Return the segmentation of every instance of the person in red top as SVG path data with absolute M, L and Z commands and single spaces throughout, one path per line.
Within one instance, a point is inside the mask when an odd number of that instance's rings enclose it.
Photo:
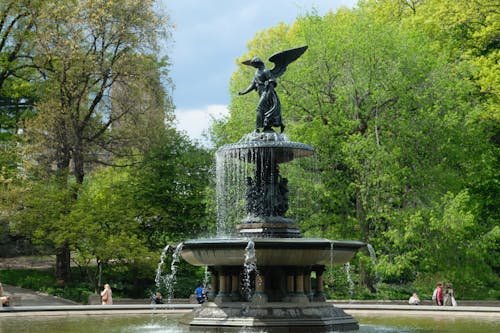
M 443 298 L 442 283 L 440 282 L 438 282 L 436 289 L 435 289 L 433 294 L 433 298 L 438 306 L 442 306 L 443 304 Z

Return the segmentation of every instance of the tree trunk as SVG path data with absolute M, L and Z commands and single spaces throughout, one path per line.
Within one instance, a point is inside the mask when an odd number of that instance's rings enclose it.
M 102 261 L 99 259 L 97 259 L 97 266 L 95 282 L 95 293 L 98 294 L 101 288 L 102 284 Z
M 56 250 L 56 265 L 55 278 L 63 283 L 64 283 L 70 280 L 70 249 L 68 243 L 64 243 L 61 247 Z
M 370 232 L 368 223 L 366 220 L 366 216 L 364 208 L 364 204 L 360 189 L 358 187 L 356 190 L 356 216 L 361 226 L 362 236 L 363 241 L 368 241 L 370 237 Z M 376 289 L 374 285 L 374 280 L 371 275 L 368 267 L 361 262 L 360 265 L 360 283 L 370 290 L 371 293 L 376 293 Z
M 73 152 L 73 171 L 76 181 L 78 184 L 82 184 L 84 180 L 85 175 L 84 166 L 84 161 L 83 154 L 79 145 L 76 145 Z

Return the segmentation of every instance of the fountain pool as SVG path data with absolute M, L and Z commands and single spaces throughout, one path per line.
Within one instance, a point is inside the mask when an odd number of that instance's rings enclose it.
M 84 315 L 62 316 L 32 316 L 0 317 L 0 333 L 17 333 L 21 332 L 40 333 L 85 333 L 89 332 L 124 333 L 185 333 L 190 332 L 189 327 L 179 324 L 177 315 L 152 314 L 144 315 Z M 477 333 L 497 333 L 500 326 L 500 320 L 499 316 L 491 317 L 459 317 L 449 316 L 445 313 L 437 313 L 436 316 L 428 317 L 406 316 L 381 316 L 357 315 L 359 326 L 358 333 L 454 333 L 458 332 Z M 239 328 L 235 330 L 229 330 L 220 328 L 205 332 L 232 332 L 249 333 L 253 332 L 266 333 L 274 332 L 264 329 Z

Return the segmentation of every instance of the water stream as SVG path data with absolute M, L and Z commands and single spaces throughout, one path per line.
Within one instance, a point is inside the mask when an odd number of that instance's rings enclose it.
M 354 293 L 354 283 L 351 276 L 351 269 L 350 262 L 348 262 L 344 264 L 344 267 L 348 284 L 348 292 L 351 299 Z
M 245 249 L 245 257 L 243 275 L 243 280 L 242 278 L 243 286 L 243 294 L 247 300 L 251 299 L 253 292 L 251 282 L 251 278 L 252 274 L 257 274 L 257 264 L 255 250 L 255 245 L 252 239 L 249 239 L 247 245 Z
M 158 264 L 156 272 L 155 279 L 156 291 L 159 291 L 161 288 L 162 276 L 163 268 L 167 254 L 170 248 L 170 245 L 167 245 L 163 250 L 160 257 L 160 261 Z
M 379 275 L 376 264 L 377 264 L 377 260 L 375 251 L 372 245 L 371 244 L 367 244 L 366 246 L 369 253 L 372 264 L 375 271 L 375 281 L 376 283 L 379 279 Z
M 208 266 L 204 266 L 204 273 L 203 286 L 206 290 L 208 286 L 210 281 L 210 276 L 208 268 Z
M 156 291 L 158 291 L 164 288 L 166 292 L 165 298 L 169 304 L 170 303 L 175 293 L 176 276 L 178 264 L 180 260 L 182 251 L 183 243 L 179 243 L 176 247 L 172 255 L 172 260 L 170 266 L 170 270 L 164 274 L 164 268 L 168 252 L 171 250 L 171 246 L 167 245 L 163 250 L 160 257 L 160 261 L 157 267 L 156 275 L 155 279 Z

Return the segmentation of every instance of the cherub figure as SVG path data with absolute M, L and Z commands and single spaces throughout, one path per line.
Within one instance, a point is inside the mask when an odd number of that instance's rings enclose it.
M 308 49 L 306 45 L 301 47 L 279 52 L 271 56 L 268 60 L 275 64 L 274 68 L 268 70 L 261 59 L 256 57 L 241 63 L 247 65 L 257 68 L 253 81 L 244 91 L 237 93 L 242 96 L 253 90 L 257 91 L 260 97 L 256 110 L 256 133 L 261 129 L 265 132 L 271 132 L 273 127 L 279 127 L 282 133 L 286 125 L 283 124 L 280 101 L 277 94 L 274 89 L 277 85 L 276 79 L 284 73 L 288 65 L 297 59 Z

